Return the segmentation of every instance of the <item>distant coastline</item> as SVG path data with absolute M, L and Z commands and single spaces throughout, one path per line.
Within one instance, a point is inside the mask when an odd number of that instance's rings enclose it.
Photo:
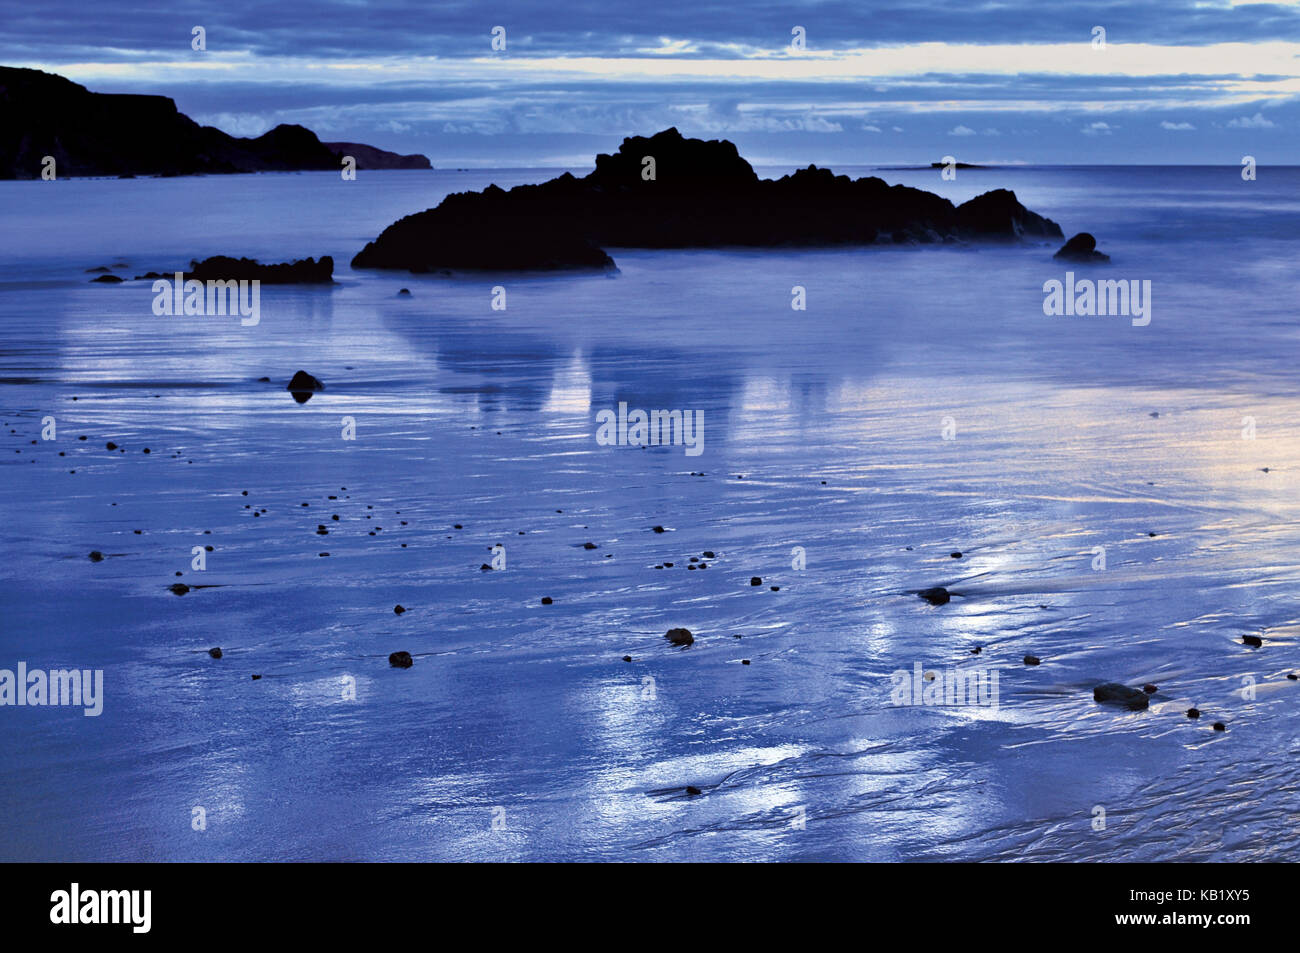
M 433 168 L 427 156 L 402 155 L 359 143 L 324 143 L 309 128 L 284 123 L 255 138 L 237 138 L 211 126 L 202 126 L 178 110 L 173 100 L 163 96 L 95 93 L 63 77 L 33 69 L 0 67 L 0 103 L 6 118 L 0 129 L 0 180 L 84 177 L 130 177 L 338 170 L 344 168 L 344 156 L 352 156 L 357 170 Z

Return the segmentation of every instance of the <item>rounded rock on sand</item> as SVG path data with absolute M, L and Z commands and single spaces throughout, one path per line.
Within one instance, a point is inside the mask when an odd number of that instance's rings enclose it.
M 688 629 L 679 627 L 670 629 L 664 636 L 671 644 L 678 646 L 687 646 L 693 644 L 694 640 L 692 633 Z
M 932 587 L 932 588 L 921 590 L 917 593 L 918 597 L 936 606 L 946 604 L 950 601 L 950 592 L 943 587 Z

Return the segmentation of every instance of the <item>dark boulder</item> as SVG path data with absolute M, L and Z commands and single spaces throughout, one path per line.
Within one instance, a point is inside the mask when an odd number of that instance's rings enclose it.
M 687 628 L 673 628 L 668 631 L 665 636 L 673 645 L 682 646 L 687 646 L 693 644 L 694 640 L 692 633 Z
M 208 654 L 215 659 L 221 659 L 223 655 L 222 649 L 218 647 L 213 647 L 208 650 Z
M 1105 683 L 1094 688 L 1094 700 L 1099 703 L 1120 705 L 1133 710 L 1144 710 L 1148 708 L 1149 702 L 1147 694 L 1140 689 L 1136 689 L 1117 683 Z
M 410 668 L 413 664 L 413 659 L 409 652 L 405 651 L 397 651 L 390 654 L 388 659 L 391 667 L 402 668 Z
M 919 591 L 916 595 L 935 606 L 947 604 L 950 600 L 950 592 L 943 587 L 934 587 Z
M 1085 232 L 1076 234 L 1065 243 L 1054 255 L 1054 259 L 1079 263 L 1098 262 L 1110 262 L 1109 256 L 1096 251 L 1096 241 L 1094 236 Z
M 297 393 L 310 393 L 324 390 L 324 385 L 320 380 L 303 370 L 299 370 L 293 375 L 285 390 Z

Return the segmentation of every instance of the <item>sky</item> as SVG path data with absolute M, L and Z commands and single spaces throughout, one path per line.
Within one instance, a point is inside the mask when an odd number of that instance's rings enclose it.
M 306 125 L 327 141 L 359 141 L 399 152 L 427 154 L 436 166 L 591 166 L 594 153 L 614 151 L 623 138 L 675 126 L 686 135 L 733 140 L 754 165 L 925 164 L 948 157 L 973 163 L 1238 165 L 1249 154 L 1261 164 L 1300 164 L 1300 0 L 1125 0 L 1121 2 L 854 0 L 718 3 L 711 0 L 380 0 L 94 3 L 84 0 L 0 0 L 0 64 L 55 72 L 99 92 L 166 94 L 196 121 L 247 137 L 287 121 Z M 203 27 L 206 50 L 193 50 L 195 26 Z M 492 48 L 495 27 L 504 28 L 504 49 Z

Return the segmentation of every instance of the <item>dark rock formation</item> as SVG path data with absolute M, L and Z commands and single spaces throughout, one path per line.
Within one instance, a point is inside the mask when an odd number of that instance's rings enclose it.
M 41 176 L 44 156 L 54 156 L 56 176 L 168 176 L 269 171 L 340 170 L 340 157 L 306 127 L 283 124 L 256 138 L 235 138 L 213 127 L 201 126 L 177 110 L 174 101 L 164 96 L 94 93 L 63 77 L 31 69 L 0 67 L 0 179 L 33 179 Z
M 402 155 L 359 143 L 335 142 L 327 142 L 323 144 L 333 152 L 337 159 L 336 166 L 341 167 L 342 156 L 352 156 L 356 161 L 356 169 L 361 170 L 404 170 L 433 169 L 432 164 L 426 156 L 419 154 Z
M 118 276 L 110 274 L 102 274 L 91 280 L 92 283 L 99 283 L 114 284 L 121 283 L 125 280 Z
M 1040 664 L 1041 660 L 1035 656 L 1026 654 L 1023 659 L 1023 663 L 1027 666 L 1036 666 Z
M 220 659 L 224 656 L 220 647 L 213 647 L 208 650 L 208 654 L 215 659 Z
M 1100 703 L 1121 705 L 1132 710 L 1144 710 L 1149 707 L 1148 695 L 1140 689 L 1134 689 L 1118 683 L 1105 683 L 1094 688 L 1094 700 Z
M 1263 643 L 1262 638 L 1252 635 L 1242 635 L 1242 642 L 1246 645 L 1254 647 L 1261 647 Z
M 1085 232 L 1077 234 L 1068 240 L 1054 255 L 1054 259 L 1082 263 L 1111 261 L 1109 256 L 1096 251 L 1096 241 L 1094 236 Z
M 299 370 L 293 376 L 286 389 L 292 392 L 312 392 L 324 390 L 324 386 L 321 381 L 303 370 Z
M 405 651 L 397 651 L 391 653 L 388 660 L 391 667 L 404 668 L 410 668 L 413 664 L 413 659 L 409 652 Z
M 668 631 L 665 636 L 673 645 L 682 646 L 687 646 L 693 644 L 694 640 L 692 633 L 688 629 L 682 628 L 673 628 Z
M 931 604 L 936 606 L 946 604 L 950 601 L 950 592 L 943 587 L 935 587 L 919 591 L 917 595 Z
M 1024 208 L 1009 190 L 994 190 L 956 207 L 948 200 L 922 190 L 890 185 L 875 177 L 855 180 L 812 166 L 777 180 L 762 180 L 729 141 L 686 139 L 674 127 L 652 136 L 625 138 L 617 154 L 596 156 L 596 170 L 580 179 L 568 173 L 542 184 L 449 195 L 438 207 L 398 220 L 353 258 L 352 266 L 430 272 L 438 270 L 522 270 L 614 267 L 601 246 L 655 248 L 812 246 L 877 243 L 933 243 L 942 241 L 1048 239 L 1063 236 L 1058 225 Z M 648 176 L 647 158 L 654 159 L 654 178 Z
M 333 260 L 331 256 L 323 256 L 318 260 L 309 257 L 285 263 L 262 264 L 253 259 L 224 256 L 213 256 L 202 261 L 192 260 L 190 270 L 185 273 L 185 278 L 202 281 L 215 280 L 257 280 L 264 284 L 333 284 Z M 158 277 L 169 278 L 173 276 L 162 275 Z

